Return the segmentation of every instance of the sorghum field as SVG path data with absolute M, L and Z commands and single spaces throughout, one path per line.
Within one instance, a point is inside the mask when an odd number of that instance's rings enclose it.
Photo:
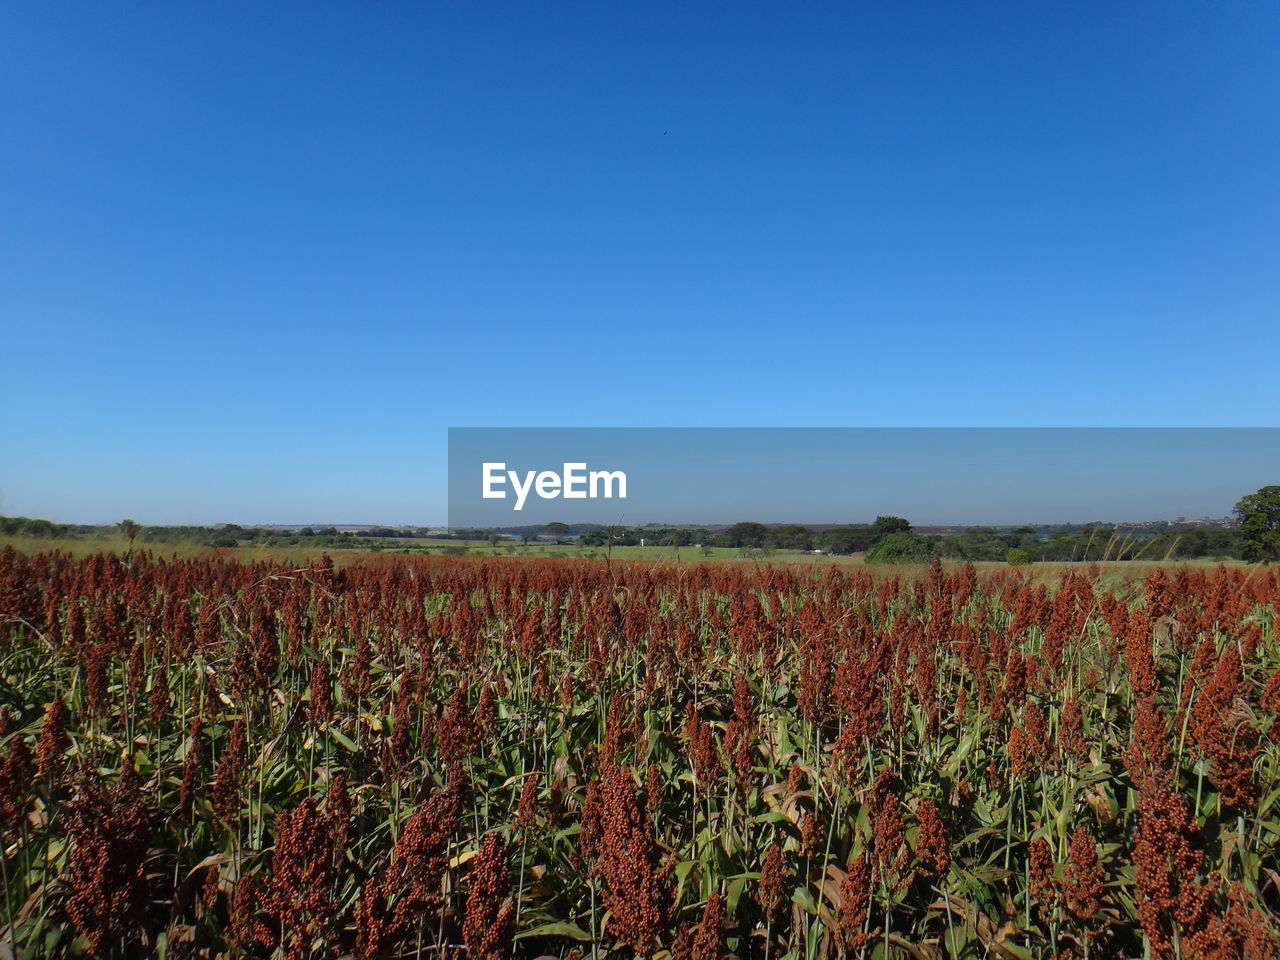
M 1171 569 L 1128 584 L 1083 567 L 1046 586 L 1021 570 L 930 567 L 902 573 L 711 565 L 676 568 L 591 562 L 396 558 L 344 566 L 42 554 L 29 556 L 0 554 L 0 837 L 3 843 L 0 955 L 216 957 L 571 957 L 1249 958 L 1278 956 L 1280 796 L 1280 572 L 1263 568 Z

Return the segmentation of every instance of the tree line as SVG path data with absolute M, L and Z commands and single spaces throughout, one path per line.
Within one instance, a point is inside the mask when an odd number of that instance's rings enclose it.
M 975 527 L 942 534 L 918 533 L 904 517 L 880 516 L 871 524 L 845 526 L 813 531 L 799 524 L 769 525 L 757 522 L 740 522 L 718 532 L 707 528 L 632 527 L 586 531 L 577 538 L 580 545 L 593 547 L 646 545 L 675 547 L 700 546 L 737 548 L 745 552 L 814 551 L 835 555 L 864 554 L 869 562 L 926 562 L 933 558 L 1022 563 L 1041 562 L 1215 559 L 1259 560 L 1280 559 L 1280 545 L 1266 540 L 1267 522 L 1246 510 L 1239 527 L 1217 529 L 1174 524 L 1123 527 L 1098 524 L 1025 526 L 1011 528 Z M 1275 508 L 1280 519 L 1280 501 Z
M 0 516 L 0 536 L 63 540 L 97 539 L 119 533 L 136 543 L 155 545 L 189 545 L 228 548 L 242 546 L 283 546 L 303 544 L 323 548 L 367 548 L 370 540 L 424 538 L 428 533 L 427 528 L 401 529 L 377 527 L 355 531 L 340 531 L 335 527 L 306 527 L 290 531 L 260 527 L 245 527 L 232 523 L 213 526 L 189 525 L 139 525 L 129 519 L 113 525 L 64 524 L 37 518 Z
M 1165 560 L 1206 558 L 1269 562 L 1280 560 L 1280 485 L 1269 485 L 1243 497 L 1235 506 L 1236 527 L 1218 529 L 1171 524 L 1124 528 L 1096 524 L 1006 528 L 976 527 L 943 534 L 921 534 L 903 517 L 877 516 L 873 522 L 814 531 L 800 524 L 767 525 L 749 520 L 718 531 L 707 527 L 597 527 L 557 523 L 517 528 L 526 544 L 545 534 L 563 543 L 576 533 L 576 544 L 583 547 L 634 546 L 719 547 L 759 553 L 816 551 L 836 555 L 864 554 L 868 562 L 926 562 L 935 557 L 967 561 L 1030 562 Z M 0 536 L 48 539 L 86 539 L 117 532 L 146 544 L 191 544 L 215 547 L 308 545 L 323 548 L 369 549 L 369 540 L 416 539 L 430 535 L 428 528 L 376 528 L 343 532 L 334 527 L 304 528 L 291 532 L 226 524 L 215 526 L 145 526 L 128 519 L 114 526 L 64 524 L 42 519 L 0 516 Z M 453 531 L 442 538 L 496 542 L 509 539 L 510 535 L 478 528 Z

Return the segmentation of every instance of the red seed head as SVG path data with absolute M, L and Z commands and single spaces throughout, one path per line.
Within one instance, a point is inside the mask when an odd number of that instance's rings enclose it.
M 486 837 L 471 864 L 462 939 L 468 950 L 468 957 L 477 960 L 506 960 L 512 955 L 515 920 L 514 902 L 511 897 L 511 883 L 508 866 L 507 844 L 499 834 L 493 833 Z

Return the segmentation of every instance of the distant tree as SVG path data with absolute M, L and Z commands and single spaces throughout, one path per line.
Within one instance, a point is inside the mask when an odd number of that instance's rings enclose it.
M 498 533 L 490 533 L 486 539 L 491 547 L 496 547 L 501 539 Z
M 910 533 L 912 529 L 910 523 L 904 518 L 892 516 L 877 516 L 872 526 L 873 531 L 878 539 L 893 533 Z
M 1006 560 L 1010 549 L 1026 548 L 1022 538 L 1009 534 L 1003 534 L 991 528 L 973 528 L 953 534 L 941 537 L 937 544 L 940 555 L 944 557 L 967 560 L 990 561 Z
M 762 546 L 769 531 L 763 524 L 755 522 L 741 522 L 735 524 L 723 532 L 722 537 L 728 546 L 737 547 L 758 547 Z
M 1269 563 L 1280 559 L 1280 484 L 1261 487 L 1256 493 L 1244 496 L 1236 505 L 1235 512 L 1240 521 L 1240 545 L 1242 558 L 1248 561 Z
M 923 563 L 932 559 L 935 554 L 934 544 L 928 538 L 914 533 L 896 532 L 889 534 L 882 539 L 866 554 L 865 559 L 867 563 Z
M 876 536 L 872 528 L 865 527 L 844 527 L 825 530 L 818 534 L 814 541 L 819 549 L 837 555 L 846 555 L 866 550 L 875 544 Z
M 556 539 L 557 541 L 568 533 L 570 528 L 567 524 L 560 522 L 552 522 L 545 525 L 544 529 L 546 533 Z
M 27 519 L 23 528 L 23 533 L 27 536 L 38 538 L 53 538 L 57 531 L 57 526 L 50 521 L 36 518 L 38 519 Z
M 1007 563 L 1011 566 L 1022 566 L 1031 563 L 1031 556 L 1026 550 L 1019 548 L 1013 548 L 1008 551 L 1007 556 Z
M 532 528 L 527 528 L 522 532 L 521 537 L 522 543 L 527 545 L 538 540 L 538 534 L 536 530 Z
M 1159 532 L 1144 543 L 1143 551 L 1148 558 L 1157 560 L 1172 559 L 1185 559 L 1203 557 L 1209 553 L 1211 539 L 1208 531 L 1197 530 Z M 1212 531 L 1217 535 L 1223 531 Z
M 812 548 L 813 537 L 809 530 L 800 524 L 788 524 L 777 527 L 770 532 L 768 540 L 779 549 L 790 550 L 808 550 Z

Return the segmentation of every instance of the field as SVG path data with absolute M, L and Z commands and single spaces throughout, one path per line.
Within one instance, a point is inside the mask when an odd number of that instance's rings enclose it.
M 696 563 L 454 557 L 345 556 L 341 564 L 303 554 L 254 560 L 242 550 L 158 557 L 4 551 L 0 556 L 0 957 L 446 957 L 899 958 L 1255 958 L 1280 956 L 1280 641 L 1280 573 L 1266 568 L 1152 565 L 883 569 L 855 565 Z
M 354 560 L 387 555 L 424 556 L 458 555 L 499 558 L 604 559 L 687 564 L 712 560 L 742 561 L 746 559 L 740 549 L 725 547 L 707 548 L 615 545 L 610 552 L 604 548 L 585 548 L 566 543 L 540 542 L 526 545 L 517 541 L 493 546 L 486 541 L 450 541 L 430 539 L 369 539 L 364 550 L 298 545 L 249 545 L 232 548 L 216 548 L 187 544 L 174 545 L 138 542 L 132 545 L 122 536 L 112 535 L 80 539 L 38 538 L 19 536 L 0 537 L 0 549 L 10 546 L 24 554 L 65 551 L 78 558 L 95 554 L 145 552 L 164 557 L 232 557 L 250 561 L 277 560 L 287 562 L 317 561 L 327 554 L 340 564 Z M 860 559 L 848 557 L 822 557 L 795 551 L 778 551 L 764 558 L 772 562 L 825 562 L 858 563 Z
M 132 543 L 116 533 L 79 539 L 0 536 L 0 550 L 10 547 L 24 554 L 63 552 L 77 559 L 97 554 L 128 554 L 139 552 L 158 558 L 203 559 L 235 559 L 247 562 L 280 562 L 301 565 L 323 561 L 326 556 L 339 566 L 393 556 L 464 556 L 468 558 L 594 560 L 686 566 L 710 562 L 727 562 L 739 564 L 863 567 L 863 554 L 832 555 L 793 550 L 753 551 L 730 547 L 613 546 L 611 550 L 544 541 L 531 544 L 507 542 L 494 546 L 483 540 L 448 541 L 433 539 L 369 539 L 364 550 L 306 545 L 306 541 L 282 545 L 251 544 L 230 548 L 216 548 L 194 544 Z M 1127 580 L 1148 575 L 1158 567 L 1170 568 L 1173 561 L 1138 560 L 1090 562 L 1035 562 L 1031 567 L 1033 577 L 1054 580 L 1068 570 L 1098 567 L 1108 579 Z M 1225 563 L 1227 567 L 1242 567 L 1241 561 L 1196 558 L 1177 562 L 1177 566 L 1210 571 Z M 1003 569 L 1006 563 L 976 561 L 977 569 Z M 949 570 L 963 562 L 944 558 L 943 563 Z

